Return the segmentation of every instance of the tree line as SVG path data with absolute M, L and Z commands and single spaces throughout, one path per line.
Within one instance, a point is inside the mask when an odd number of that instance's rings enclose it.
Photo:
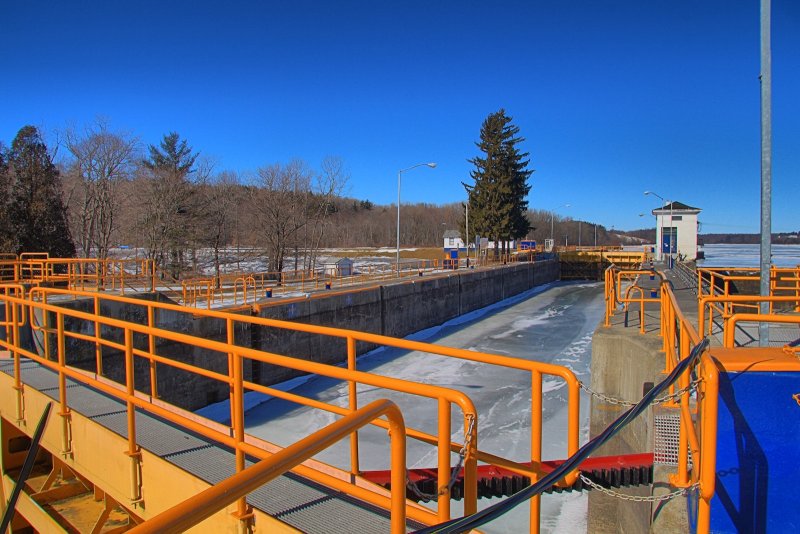
M 131 133 L 112 129 L 105 121 L 99 120 L 83 129 L 60 131 L 54 147 L 48 147 L 37 127 L 23 126 L 7 148 L 0 142 L 0 224 L 0 252 L 47 252 L 53 257 L 109 257 L 116 246 L 139 250 L 175 279 L 204 269 L 219 273 L 232 256 L 266 258 L 270 271 L 313 269 L 324 248 L 393 246 L 395 240 L 396 208 L 345 196 L 350 175 L 341 157 L 327 157 L 315 168 L 301 160 L 267 164 L 248 174 L 216 169 L 214 163 L 197 152 L 177 132 L 167 132 L 157 144 L 144 144 Z M 465 184 L 470 204 L 470 235 L 482 235 L 498 242 L 526 237 L 542 241 L 549 236 L 551 216 L 556 224 L 554 237 L 576 242 L 569 234 L 577 222 L 527 208 L 528 155 L 516 147 L 523 139 L 502 109 L 485 120 L 477 145 L 483 154 L 470 160 L 475 166 L 472 184 Z M 445 230 L 465 229 L 465 205 L 456 203 L 442 205 L 419 203 L 402 205 L 401 246 L 441 247 Z M 599 226 L 599 243 L 608 243 L 609 235 Z

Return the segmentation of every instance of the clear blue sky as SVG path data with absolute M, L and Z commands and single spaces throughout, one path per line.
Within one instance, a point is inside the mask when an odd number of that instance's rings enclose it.
M 436 169 L 419 168 L 404 175 L 403 201 L 446 203 L 465 199 L 461 181 L 468 177 L 481 122 L 490 113 L 504 107 L 520 128 L 534 169 L 530 206 L 617 228 L 632 229 L 655 225 L 650 213 L 659 199 L 642 196 L 645 188 L 701 209 L 702 232 L 758 232 L 760 207 L 759 0 L 520 1 L 288 2 L 53 2 L 0 0 L 2 63 L 0 79 L 0 139 L 8 146 L 21 125 L 39 125 L 51 141 L 60 128 L 85 125 L 103 115 L 114 129 L 131 131 L 144 144 L 157 143 L 165 132 L 177 131 L 198 151 L 217 160 L 217 168 L 247 172 L 267 164 L 300 157 L 316 168 L 325 155 L 340 155 L 351 172 L 349 195 L 382 204 L 395 203 L 397 170 L 428 160 L 439 163 Z M 794 207 L 800 195 L 800 1 L 773 0 L 774 231 L 800 230 Z

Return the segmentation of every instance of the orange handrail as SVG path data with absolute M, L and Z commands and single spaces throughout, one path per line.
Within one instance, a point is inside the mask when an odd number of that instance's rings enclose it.
M 531 430 L 532 457 L 532 468 L 509 462 L 506 466 L 535 479 L 537 472 L 536 467 L 541 463 L 542 424 L 541 419 L 542 375 L 546 374 L 558 377 L 567 382 L 569 399 L 568 415 L 569 419 L 567 440 L 569 455 L 578 449 L 579 407 L 579 387 L 576 377 L 567 369 L 559 366 L 433 345 L 372 334 L 313 325 L 238 315 L 211 310 L 188 309 L 175 305 L 104 294 L 100 298 L 158 309 L 177 311 L 194 315 L 231 320 L 230 324 L 242 322 L 351 339 L 348 344 L 354 346 L 355 340 L 442 355 L 512 368 L 531 373 L 533 422 Z M 265 353 L 257 352 L 258 356 L 251 356 L 245 348 L 236 346 L 234 351 L 246 357 L 299 369 L 299 360 L 270 354 L 270 360 L 264 360 Z M 96 296 L 94 293 L 71 292 L 53 288 L 37 288 L 33 294 L 35 299 L 45 295 Z M 150 356 L 145 352 L 134 350 L 136 357 L 147 357 L 154 364 L 185 368 L 183 364 L 156 355 Z M 427 437 L 409 432 L 409 436 L 435 443 L 457 450 L 458 445 L 441 441 L 442 437 Z M 246 388 L 286 398 L 287 393 L 280 393 L 264 386 L 247 383 Z M 485 457 L 491 461 L 494 457 L 476 452 L 476 459 L 467 458 L 467 465 Z M 449 510 L 449 496 L 443 495 L 440 500 L 440 505 L 444 511 Z M 538 501 L 533 501 L 532 512 L 538 525 Z M 567 478 L 567 485 L 577 478 L 576 471 Z M 277 362 L 271 358 L 286 358 L 285 362 L 293 362 L 288 364 Z M 470 425 L 468 415 L 465 411 L 465 429 Z M 168 339 L 173 338 L 159 332 L 156 337 Z M 87 341 L 99 341 L 89 335 L 85 335 Z M 72 333 L 73 337 L 79 338 L 83 334 Z M 446 467 L 441 469 L 442 476 L 446 475 Z M 320 372 L 309 369 L 300 369 L 309 372 Z M 446 455 L 440 454 L 441 461 L 445 460 Z M 112 341 L 102 340 L 112 346 Z M 468 491 L 475 491 L 467 484 Z M 209 378 L 218 378 L 210 373 Z M 468 470 L 467 483 L 471 476 Z
M 182 532 L 198 524 L 223 508 L 298 465 L 314 455 L 351 434 L 360 428 L 385 415 L 388 419 L 391 442 L 391 533 L 398 534 L 406 532 L 405 488 L 406 484 L 406 449 L 404 420 L 399 408 L 390 400 L 377 400 L 297 442 L 270 457 L 265 459 L 144 522 L 129 531 L 137 534 L 169 532 Z
M 710 502 L 714 495 L 715 487 L 718 387 L 718 370 L 708 353 L 702 355 L 694 369 L 690 369 L 680 377 L 678 385 L 680 393 L 677 401 L 670 401 L 668 405 L 678 408 L 681 422 L 679 429 L 678 462 L 676 473 L 670 476 L 670 482 L 676 487 L 688 487 L 697 484 L 699 497 L 697 532 L 703 534 L 708 533 L 710 528 Z M 696 330 L 683 313 L 670 286 L 661 273 L 657 273 L 661 276 L 660 293 L 660 323 L 659 334 L 662 338 L 662 346 L 665 356 L 664 368 L 666 373 L 671 372 L 679 362 L 689 356 L 692 347 L 697 345 L 701 339 Z M 647 271 L 627 273 L 615 272 L 616 266 L 606 269 L 605 279 L 606 307 L 606 326 L 610 326 L 610 318 L 614 311 L 616 295 L 624 277 L 651 273 Z M 696 372 L 700 380 L 695 386 L 699 389 L 696 399 L 696 417 L 690 392 L 692 372 Z M 674 384 L 670 389 L 671 396 L 678 393 Z M 692 468 L 689 469 L 689 454 L 692 460 Z M 630 300 L 627 294 L 620 302 Z
M 713 329 L 714 311 L 719 312 L 723 319 L 723 329 L 725 328 L 724 324 L 733 313 L 734 308 L 737 306 L 748 307 L 758 309 L 758 306 L 753 303 L 768 302 L 772 313 L 774 303 L 795 303 L 797 308 L 800 304 L 800 296 L 771 296 L 749 295 L 723 295 L 711 296 L 707 295 L 698 298 L 698 325 L 701 331 L 706 331 L 707 334 L 711 334 Z M 706 320 L 706 309 L 708 309 L 708 316 Z M 722 303 L 723 307 L 718 306 L 717 303 Z
M 459 450 L 461 444 L 450 442 L 450 404 L 459 405 L 464 413 L 464 431 L 473 428 L 465 462 L 466 511 L 476 510 L 475 466 L 478 460 L 494 462 L 536 479 L 541 458 L 542 427 L 541 421 L 542 374 L 554 375 L 567 381 L 569 396 L 569 423 L 567 440 L 570 454 L 577 450 L 579 421 L 579 393 L 577 380 L 569 370 L 558 366 L 386 337 L 373 334 L 238 315 L 210 310 L 200 310 L 119 296 L 48 288 L 35 288 L 26 304 L 40 309 L 43 317 L 54 314 L 56 318 L 58 346 L 63 349 L 66 337 L 78 339 L 125 352 L 128 367 L 132 366 L 132 358 L 146 358 L 152 367 L 166 365 L 230 384 L 232 389 L 232 429 L 229 434 L 212 438 L 234 448 L 241 459 L 246 454 L 257 454 L 249 446 L 243 432 L 243 405 L 241 400 L 244 390 L 259 391 L 290 400 L 298 400 L 296 395 L 246 381 L 241 376 L 241 359 L 245 358 L 358 383 L 398 390 L 438 399 L 440 419 L 438 437 L 409 429 L 408 436 L 439 446 L 439 487 L 444 489 L 439 496 L 438 519 L 448 519 L 450 497 L 447 489 L 450 472 L 450 452 Z M 447 389 L 421 385 L 386 377 L 379 377 L 356 370 L 354 360 L 356 341 L 393 346 L 508 367 L 531 373 L 533 418 L 531 434 L 532 468 L 478 451 L 476 441 L 476 414 L 469 398 Z M 350 368 L 344 369 L 265 352 L 233 344 L 234 323 L 244 322 L 339 337 L 347 340 Z M 229 339 L 226 343 L 203 339 L 146 325 L 133 324 L 96 314 L 71 310 L 53 304 L 53 298 L 58 295 L 116 301 L 146 307 L 151 318 L 156 310 L 168 310 L 226 320 Z M 185 343 L 229 355 L 228 375 L 175 361 L 156 353 L 152 342 L 154 338 Z M 98 324 L 90 334 L 63 328 L 64 316 Z M 47 353 L 43 359 L 34 354 L 24 354 L 73 378 L 83 376 L 82 372 L 51 362 Z M 102 337 L 103 326 L 125 330 L 125 341 L 116 341 Z M 351 410 L 305 401 L 309 406 L 322 407 L 335 413 L 346 414 L 355 409 L 357 402 L 353 395 Z M 145 335 L 151 341 L 149 349 L 133 347 L 133 336 Z M 138 392 L 125 394 L 132 407 L 141 406 Z M 538 501 L 532 505 L 532 515 L 538 526 Z M 133 443 L 128 452 L 135 464 L 137 451 Z M 102 364 L 98 364 L 96 376 L 102 375 Z M 567 479 L 568 484 L 578 476 L 574 472 Z M 108 382 L 102 382 L 101 390 L 108 391 Z M 244 462 L 236 461 L 243 470 Z M 156 408 L 157 415 L 165 416 Z
M 740 322 L 751 322 L 760 323 L 762 322 L 784 324 L 800 324 L 800 316 L 793 316 L 769 314 L 750 314 L 745 313 L 741 314 L 734 314 L 726 320 L 723 336 L 723 345 L 727 348 L 735 348 L 735 335 L 736 325 Z

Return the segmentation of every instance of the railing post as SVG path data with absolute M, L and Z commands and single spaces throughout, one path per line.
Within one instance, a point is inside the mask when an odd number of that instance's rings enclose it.
M 61 455 L 65 458 L 71 456 L 70 419 L 70 412 L 67 401 L 66 377 L 64 370 L 66 366 L 66 354 L 64 323 L 64 317 L 61 312 L 57 312 L 56 319 L 57 327 L 58 367 L 59 399 L 60 407 L 59 415 L 62 417 L 62 446 Z
M 450 519 L 450 494 L 449 487 L 451 466 L 450 465 L 451 423 L 451 410 L 450 403 L 441 397 L 438 402 L 438 450 L 437 505 L 438 516 L 440 521 L 446 521 Z
M 17 304 L 11 301 L 10 305 L 11 311 L 12 337 L 13 340 L 12 351 L 14 362 L 14 388 L 16 392 L 16 421 L 19 426 L 24 425 L 24 387 L 21 378 L 21 369 L 19 347 L 19 331 L 21 310 Z M 8 318 L 8 311 L 5 316 Z M 8 310 L 8 300 L 6 309 Z
M 702 398 L 700 420 L 702 426 L 700 467 L 698 471 L 700 479 L 697 533 L 708 533 L 710 529 L 710 503 L 715 491 L 718 402 L 718 375 L 717 370 L 707 357 L 700 363 L 702 371 L 702 379 L 701 388 L 703 392 Z
M 530 445 L 531 455 L 531 466 L 537 466 L 541 463 L 542 441 L 542 374 L 538 371 L 532 371 L 531 376 L 531 441 Z M 540 495 L 535 495 L 530 500 L 530 515 L 529 517 L 531 534 L 538 534 L 540 527 Z M 534 472 L 531 477 L 531 485 L 535 484 L 539 477 L 537 472 Z
M 355 477 L 360 473 L 359 452 L 359 440 L 358 431 L 354 431 L 350 437 L 350 456 L 351 472 Z M 349 371 L 356 371 L 356 340 L 351 336 L 347 336 L 347 362 Z M 358 409 L 357 390 L 357 384 L 355 380 L 348 380 L 349 400 L 349 407 L 352 413 Z
M 242 472 L 245 468 L 245 454 L 242 448 L 245 438 L 244 404 L 243 399 L 244 393 L 242 363 L 242 356 L 232 351 L 229 356 L 232 365 L 233 393 L 233 417 L 231 421 L 232 430 L 236 445 L 235 457 L 236 473 Z M 246 496 L 237 500 L 237 510 L 235 515 L 239 520 L 239 532 L 247 532 L 252 515 L 249 509 Z M 232 318 L 226 318 L 227 343 L 231 347 L 235 347 L 235 326 Z
M 152 358 L 156 351 L 156 346 L 155 337 L 152 332 L 155 327 L 155 310 L 152 305 L 148 304 L 147 308 L 148 322 L 148 327 L 150 330 L 148 333 L 149 368 L 150 384 L 150 393 L 152 399 L 158 399 L 157 367 L 157 362 Z
M 133 346 L 133 332 L 129 327 L 124 330 L 126 389 L 126 406 L 128 441 L 128 448 L 125 454 L 129 457 L 130 479 L 130 485 L 129 500 L 132 505 L 136 505 L 142 501 L 141 492 L 141 482 L 139 468 L 139 462 L 141 454 L 137 444 L 135 414 L 135 406 L 133 402 L 135 395 L 135 376 Z
M 94 314 L 96 319 L 94 322 L 95 344 L 96 374 L 98 377 L 103 375 L 102 343 L 100 343 L 101 337 L 101 325 L 99 321 L 100 311 L 100 301 L 99 296 L 94 296 L 93 300 L 94 306 Z

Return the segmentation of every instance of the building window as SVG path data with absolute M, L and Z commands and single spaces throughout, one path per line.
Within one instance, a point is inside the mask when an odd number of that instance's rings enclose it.
M 682 216 L 680 215 L 673 215 L 672 218 L 672 220 L 676 221 L 680 221 L 682 220 Z

